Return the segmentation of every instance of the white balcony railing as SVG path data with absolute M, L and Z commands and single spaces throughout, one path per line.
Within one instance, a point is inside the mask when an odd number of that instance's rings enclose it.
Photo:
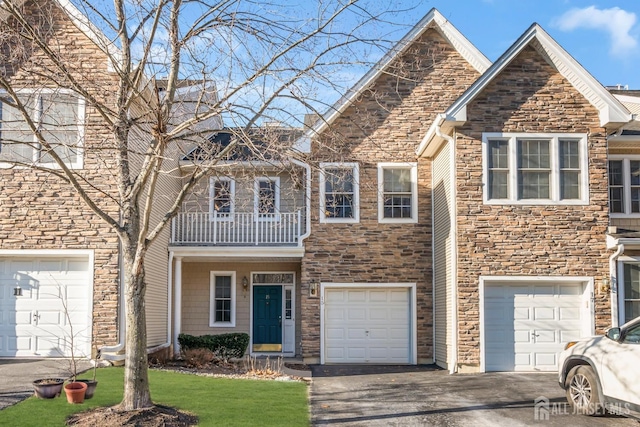
M 276 246 L 280 245 L 295 246 L 299 245 L 302 228 L 302 215 L 300 210 L 290 213 L 265 214 L 243 213 L 222 214 L 216 212 L 178 213 L 172 222 L 171 235 L 171 243 L 177 245 L 195 245 L 199 246 L 216 245 L 226 246 L 269 245 Z

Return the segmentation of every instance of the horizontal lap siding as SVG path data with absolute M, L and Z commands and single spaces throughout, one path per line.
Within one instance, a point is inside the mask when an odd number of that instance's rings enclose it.
M 447 142 L 435 157 L 433 164 L 433 198 L 434 212 L 433 216 L 434 226 L 434 315 L 435 341 L 435 362 L 446 369 L 453 351 L 453 337 L 454 329 L 451 320 L 453 309 L 452 299 L 453 287 L 452 255 L 451 257 L 453 229 L 452 221 L 454 217 L 453 207 L 450 159 L 452 146 Z

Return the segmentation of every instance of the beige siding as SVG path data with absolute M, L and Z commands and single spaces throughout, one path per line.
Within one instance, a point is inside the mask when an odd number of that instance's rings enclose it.
M 453 340 L 454 326 L 451 321 L 453 309 L 452 299 L 454 275 L 452 269 L 452 238 L 454 230 L 453 223 L 454 218 L 450 160 L 452 147 L 450 143 L 446 143 L 434 158 L 433 165 L 433 221 L 434 245 L 433 249 L 434 275 L 434 319 L 435 341 L 435 362 L 443 368 L 447 368 L 453 353 Z
M 304 189 L 294 180 L 289 172 L 275 171 L 263 171 L 259 169 L 251 170 L 248 169 L 244 170 L 232 170 L 227 173 L 215 175 L 219 177 L 232 178 L 235 180 L 235 212 L 240 213 L 252 213 L 254 209 L 255 192 L 254 187 L 256 177 L 278 177 L 280 180 L 280 212 L 286 213 L 295 211 L 304 208 L 305 203 L 304 199 L 305 195 Z M 211 179 L 203 179 L 197 185 L 188 197 L 182 207 L 182 212 L 209 212 L 210 188 Z
M 244 291 L 242 287 L 242 280 L 244 276 L 250 281 L 252 272 L 295 272 L 296 326 L 296 335 L 295 344 L 296 354 L 300 354 L 300 321 L 301 317 L 300 304 L 300 263 L 290 262 L 280 262 L 266 263 L 254 262 L 249 263 L 231 262 L 218 263 L 200 262 L 183 262 L 182 267 L 182 333 L 194 335 L 220 334 L 235 332 L 243 332 L 251 334 L 250 328 L 251 290 Z M 210 305 L 210 275 L 212 271 L 236 272 L 236 322 L 235 327 L 209 327 Z

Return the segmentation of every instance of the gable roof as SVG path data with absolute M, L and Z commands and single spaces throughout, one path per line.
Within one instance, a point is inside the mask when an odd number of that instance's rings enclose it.
M 433 8 L 392 48 L 343 96 L 332 106 L 328 110 L 324 117 L 307 130 L 302 138 L 296 142 L 296 149 L 307 153 L 310 149 L 310 141 L 312 137 L 322 132 L 351 105 L 354 100 L 383 74 L 386 68 L 397 58 L 404 53 L 409 46 L 425 33 L 426 29 L 433 28 L 449 42 L 451 46 L 481 74 L 485 72 L 492 63 L 466 38 L 436 9 Z
M 632 120 L 632 116 L 622 103 L 618 100 L 565 50 L 538 24 L 534 23 L 515 42 L 489 69 L 442 114 L 438 116 L 423 139 L 417 150 L 418 155 L 422 155 L 425 151 L 434 152 L 436 147 L 430 147 L 432 141 L 437 138 L 441 142 L 443 137 L 439 135 L 441 126 L 453 127 L 467 121 L 467 106 L 528 46 L 532 47 L 551 64 L 556 68 L 561 75 L 599 111 L 600 125 L 604 127 L 609 125 L 619 126 Z

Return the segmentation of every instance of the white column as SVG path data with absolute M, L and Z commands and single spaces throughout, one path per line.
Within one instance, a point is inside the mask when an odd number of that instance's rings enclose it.
M 178 341 L 178 336 L 181 331 L 182 294 L 182 257 L 175 257 L 175 268 L 174 291 L 174 334 L 173 338 L 174 354 L 175 356 L 179 356 L 180 352 L 180 347 Z

